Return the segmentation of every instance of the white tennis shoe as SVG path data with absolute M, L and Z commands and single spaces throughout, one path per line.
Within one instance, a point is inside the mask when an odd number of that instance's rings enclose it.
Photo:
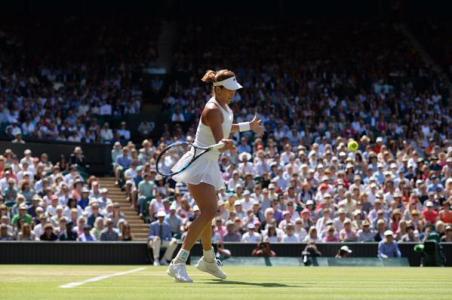
M 221 268 L 222 264 L 220 260 L 216 260 L 213 262 L 207 262 L 202 256 L 196 265 L 196 268 L 201 271 L 204 272 L 208 273 L 218 278 L 222 279 L 226 279 L 227 275 L 223 272 Z
M 175 263 L 171 262 L 166 273 L 170 276 L 176 279 L 176 281 L 180 282 L 189 283 L 193 282 L 193 281 L 187 272 L 185 263 Z

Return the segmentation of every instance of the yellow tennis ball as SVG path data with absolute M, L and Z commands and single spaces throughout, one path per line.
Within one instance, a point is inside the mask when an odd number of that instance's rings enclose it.
M 358 150 L 359 146 L 359 144 L 354 140 L 350 140 L 348 143 L 348 150 L 352 152 L 354 152 Z

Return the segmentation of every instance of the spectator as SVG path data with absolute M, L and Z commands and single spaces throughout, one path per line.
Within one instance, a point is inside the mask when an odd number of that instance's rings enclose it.
M 104 228 L 104 219 L 101 217 L 97 217 L 95 221 L 94 226 L 91 231 L 91 235 L 93 235 L 94 236 L 96 240 L 100 240 L 100 238 L 102 231 Z
M 299 243 L 299 237 L 294 233 L 295 229 L 295 228 L 294 224 L 290 223 L 288 223 L 285 227 L 285 233 L 282 238 L 282 242 L 285 243 Z
M 36 238 L 31 230 L 31 225 L 26 223 L 25 222 L 22 227 L 20 232 L 18 233 L 17 240 L 25 240 L 32 241 L 36 240 Z
M 145 204 L 145 203 L 151 201 L 154 196 L 155 182 L 151 179 L 151 175 L 147 173 L 144 174 L 144 178 L 138 185 L 138 199 L 139 213 L 143 215 Z
M 176 213 L 176 202 L 173 202 L 170 207 L 169 213 L 165 218 L 165 223 L 169 224 L 171 228 L 172 237 L 173 236 L 177 238 L 180 237 L 182 233 L 181 229 L 183 224 L 182 218 L 179 217 Z
M 88 224 L 86 224 L 83 229 L 84 229 L 82 234 L 78 236 L 78 241 L 85 242 L 91 242 L 96 241 L 96 238 L 91 232 L 92 227 Z
M 150 230 L 148 240 L 148 247 L 152 250 L 154 261 L 154 265 L 157 266 L 161 264 L 167 265 L 172 258 L 173 254 L 176 249 L 177 245 L 177 241 L 172 237 L 171 230 L 171 226 L 167 223 L 165 221 L 166 214 L 162 211 L 159 211 L 156 216 L 157 216 L 158 220 L 150 224 Z M 161 247 L 162 248 L 166 249 L 164 254 L 161 260 L 159 260 Z
M 76 241 L 78 237 L 77 233 L 75 232 L 73 227 L 73 223 L 68 221 L 67 217 L 62 217 L 59 222 L 58 240 L 65 241 Z
M 12 224 L 19 229 L 22 223 L 26 223 L 31 225 L 33 220 L 31 216 L 27 213 L 27 207 L 25 204 L 21 204 L 19 208 L 19 213 L 15 215 L 14 216 L 12 220 Z
M 394 235 L 392 231 L 391 230 L 387 230 L 384 234 L 384 239 L 378 243 L 378 257 L 383 259 L 390 258 L 396 258 L 401 257 L 401 253 L 398 247 L 398 245 L 396 241 L 394 241 Z
M 54 233 L 54 229 L 52 225 L 53 224 L 48 223 L 44 225 L 44 233 L 40 236 L 40 240 L 43 241 L 56 241 L 58 238 L 56 234 Z
M 346 219 L 343 224 L 344 226 L 344 227 L 340 232 L 340 240 L 343 242 L 354 242 L 358 240 L 356 233 L 352 227 L 351 222 L 349 219 Z
M 372 242 L 374 241 L 375 233 L 371 228 L 370 226 L 370 222 L 366 220 L 362 223 L 362 229 L 359 229 L 357 234 L 358 236 L 358 241 L 361 242 Z
M 257 246 L 252 252 L 252 256 L 269 257 L 275 257 L 276 255 L 275 251 L 272 250 L 269 242 L 268 241 L 264 241 L 257 244 Z
M 255 224 L 251 223 L 250 222 L 247 226 L 248 231 L 247 232 L 243 234 L 241 241 L 243 242 L 250 243 L 260 243 L 262 240 L 262 236 L 257 232 L 254 230 L 256 229 Z
M 435 224 L 438 218 L 438 213 L 434 208 L 433 202 L 431 201 L 426 201 L 425 207 L 426 205 L 426 207 L 422 213 L 427 222 L 431 224 Z
M 131 226 L 126 222 L 124 222 L 121 228 L 120 240 L 123 241 L 131 241 L 133 240 L 131 232 Z
M 88 218 L 87 221 L 87 225 L 92 226 L 90 227 L 94 226 L 94 224 L 97 218 L 103 218 L 103 215 L 100 213 L 99 208 L 99 204 L 96 202 L 92 202 L 91 207 L 91 214 Z
M 334 226 L 328 226 L 325 237 L 323 238 L 323 242 L 339 242 L 339 239 L 336 233 L 335 234 L 335 230 Z
M 14 237 L 8 232 L 8 228 L 7 225 L 3 224 L 1 224 L 0 227 L 0 240 L 14 240 Z
M 341 259 L 350 257 L 352 250 L 346 245 L 343 246 L 342 245 L 335 257 Z
M 447 227 L 446 225 L 445 234 L 441 237 L 441 241 L 444 242 L 452 242 L 452 225 L 448 225 Z
M 412 224 L 408 224 L 406 228 L 406 233 L 401 237 L 400 242 L 420 242 L 418 234 L 415 229 L 415 228 Z
M 106 228 L 102 230 L 101 234 L 100 235 L 100 240 L 103 241 L 118 241 L 119 239 L 119 235 L 114 228 L 114 224 L 112 219 L 110 218 L 109 218 L 105 220 Z
M 223 241 L 226 242 L 240 242 L 241 240 L 241 236 L 239 232 L 237 232 L 236 226 L 234 222 L 230 220 L 229 219 L 226 223 L 226 233 L 223 237 Z

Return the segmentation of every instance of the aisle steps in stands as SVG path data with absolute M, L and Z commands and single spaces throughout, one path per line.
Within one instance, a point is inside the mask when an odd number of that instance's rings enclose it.
M 126 198 L 126 195 L 119 187 L 115 186 L 115 177 L 101 177 L 100 180 L 100 186 L 109 190 L 108 196 L 114 202 L 120 202 L 121 210 L 126 216 L 128 222 L 131 226 L 131 228 L 134 240 L 146 240 L 148 233 L 148 225 L 143 222 L 139 217 Z

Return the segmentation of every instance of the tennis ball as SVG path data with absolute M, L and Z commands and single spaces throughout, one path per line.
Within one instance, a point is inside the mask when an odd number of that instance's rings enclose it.
M 355 140 L 351 139 L 348 143 L 348 150 L 352 152 L 354 152 L 358 150 L 359 146 L 359 145 Z

